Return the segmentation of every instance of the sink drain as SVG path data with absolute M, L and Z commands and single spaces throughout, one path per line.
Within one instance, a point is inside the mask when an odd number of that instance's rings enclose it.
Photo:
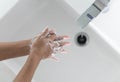
M 84 46 L 88 44 L 89 38 L 87 34 L 88 33 L 83 32 L 79 32 L 81 33 L 78 33 L 76 37 L 76 41 L 79 46 Z

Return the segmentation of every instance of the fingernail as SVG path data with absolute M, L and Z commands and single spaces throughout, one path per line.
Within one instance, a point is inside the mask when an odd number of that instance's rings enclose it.
M 43 32 L 48 29 L 49 30 L 48 26 L 46 26 L 42 32 Z

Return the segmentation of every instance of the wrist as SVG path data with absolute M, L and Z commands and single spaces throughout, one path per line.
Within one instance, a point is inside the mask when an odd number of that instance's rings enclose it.
M 23 41 L 23 47 L 26 53 L 27 56 L 30 52 L 30 48 L 31 49 L 29 45 L 31 44 L 31 39 L 30 39 Z

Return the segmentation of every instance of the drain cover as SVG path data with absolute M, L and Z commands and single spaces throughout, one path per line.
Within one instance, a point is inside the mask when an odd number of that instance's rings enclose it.
M 87 33 L 83 32 L 79 32 L 81 33 L 78 33 L 76 37 L 76 41 L 79 46 L 84 46 L 88 44 L 89 37 L 88 37 Z

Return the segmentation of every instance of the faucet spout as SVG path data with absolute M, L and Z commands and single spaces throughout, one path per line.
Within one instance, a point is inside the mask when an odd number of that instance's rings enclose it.
M 77 21 L 81 28 L 84 28 L 96 17 L 107 7 L 110 1 L 111 0 L 96 0 L 83 14 L 79 17 Z

